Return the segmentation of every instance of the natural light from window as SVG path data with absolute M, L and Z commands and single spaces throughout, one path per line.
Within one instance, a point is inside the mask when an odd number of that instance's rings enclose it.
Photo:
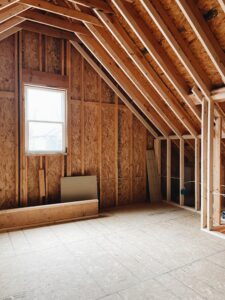
M 64 90 L 55 89 L 42 87 L 25 85 L 25 111 L 26 151 L 28 153 L 36 153 L 40 154 L 45 153 L 62 153 L 66 152 L 66 91 Z

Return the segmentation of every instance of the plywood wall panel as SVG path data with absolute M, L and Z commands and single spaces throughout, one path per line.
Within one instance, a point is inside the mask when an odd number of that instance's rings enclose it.
M 0 62 L 1 60 L 0 69 L 0 90 L 3 91 L 14 91 L 15 85 L 15 78 L 14 65 L 15 67 L 14 60 L 14 36 L 12 36 L 0 42 Z
M 84 110 L 84 162 L 85 174 L 88 175 L 98 175 L 99 173 L 98 151 L 98 105 L 96 104 L 85 103 Z
M 101 94 L 102 102 L 105 103 L 111 103 L 111 104 L 115 103 L 114 98 L 115 100 L 115 95 L 111 88 L 102 80 L 101 83 Z
M 118 181 L 118 199 L 119 205 L 124 205 L 129 204 L 130 200 L 130 181 L 129 179 L 119 178 Z
M 25 31 L 23 33 L 23 43 L 22 58 L 23 68 L 35 70 L 39 70 L 39 35 L 36 33 Z
M 81 103 L 77 101 L 73 101 L 73 104 L 71 104 L 71 165 L 72 175 L 81 175 L 82 167 L 82 161 L 81 140 Z
M 109 179 L 111 180 L 103 179 L 101 182 L 101 196 L 100 207 L 103 208 L 107 208 L 115 206 L 115 201 L 116 197 L 115 190 L 115 179 Z
M 102 152 L 101 156 L 102 162 L 102 177 L 105 179 L 115 178 L 115 119 L 114 121 L 115 117 L 114 107 L 108 106 L 104 106 L 103 104 L 102 109 L 102 115 L 101 113 L 102 119 L 101 123 L 102 127 Z
M 97 102 L 99 101 L 98 92 L 98 75 L 90 65 L 85 61 L 84 62 L 84 100 L 86 101 L 90 101 Z
M 146 162 L 146 158 L 145 154 L 146 148 L 146 130 L 145 128 L 136 117 L 133 117 L 133 177 L 145 177 L 146 172 L 145 168 Z
M 30 157 L 27 157 L 27 186 L 28 200 L 28 204 L 31 206 L 38 205 L 39 203 L 39 157 L 32 156 L 28 156 Z
M 0 145 L 1 149 L 0 162 L 0 209 L 4 209 L 16 207 L 16 184 L 15 179 L 16 171 L 16 167 L 15 163 L 16 159 L 15 127 L 15 100 L 13 97 L 12 99 L 6 98 L 7 99 L 0 98 Z
M 82 59 L 80 54 L 72 47 L 71 56 L 71 98 L 77 99 L 81 99 L 81 81 L 82 77 L 81 73 L 82 67 Z
M 130 176 L 130 132 L 131 128 L 130 127 L 130 112 L 125 108 L 119 108 L 118 119 L 119 126 L 118 135 L 118 157 L 119 155 L 118 162 L 118 174 L 119 178 L 129 178 Z
M 146 200 L 146 177 L 137 177 L 133 179 L 133 202 L 142 202 Z
M 61 74 L 61 40 L 57 38 L 51 37 L 46 37 L 46 71 L 58 74 Z
M 48 197 L 49 203 L 55 203 L 60 202 L 60 187 L 61 169 L 61 165 L 62 159 L 60 155 L 56 155 L 54 156 L 49 156 L 47 157 L 48 165 L 47 171 L 48 185 Z
M 126 108 L 121 108 L 120 106 L 118 113 L 118 176 L 119 180 L 118 187 L 118 201 L 119 205 L 122 204 L 126 204 L 130 202 L 131 198 L 130 188 L 131 172 L 130 160 L 131 150 L 131 139 L 130 131 L 131 133 L 130 118 L 130 111 Z

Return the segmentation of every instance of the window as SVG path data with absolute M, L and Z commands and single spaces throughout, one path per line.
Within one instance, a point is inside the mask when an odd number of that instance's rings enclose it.
M 25 113 L 26 149 L 26 153 L 30 154 L 55 153 L 62 153 L 66 152 L 66 91 L 63 90 L 34 86 L 25 85 Z

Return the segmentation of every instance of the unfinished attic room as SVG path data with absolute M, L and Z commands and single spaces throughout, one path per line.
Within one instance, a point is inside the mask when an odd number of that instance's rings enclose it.
M 0 0 L 0 300 L 97 300 L 196 299 L 225 300 L 225 0 Z

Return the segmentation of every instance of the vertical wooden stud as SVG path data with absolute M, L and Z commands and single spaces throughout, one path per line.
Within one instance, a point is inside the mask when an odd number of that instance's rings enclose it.
M 69 79 L 69 86 L 67 92 L 67 150 L 66 169 L 66 174 L 67 176 L 71 176 L 71 104 L 72 106 L 71 101 L 71 45 L 69 41 L 67 41 L 66 44 L 66 69 L 67 75 Z
M 115 183 L 116 201 L 115 200 L 117 207 L 119 205 L 118 200 L 118 96 L 115 94 L 115 127 Z
M 154 139 L 154 147 L 155 155 L 157 163 L 158 174 L 159 176 L 159 181 L 158 181 L 160 186 L 159 187 L 160 193 L 161 191 L 161 140 L 159 139 Z M 159 200 L 161 200 L 160 198 Z
M 201 228 L 206 228 L 207 224 L 207 154 L 208 134 L 207 136 L 208 130 L 208 104 L 206 99 L 203 99 L 202 106 L 202 111 L 201 132 Z
M 102 201 L 104 201 L 103 197 L 102 196 L 103 192 L 102 194 L 102 80 L 100 76 L 98 76 L 98 99 L 99 103 L 98 110 L 98 144 L 99 162 L 99 186 L 100 202 L 100 206 L 101 204 L 103 205 Z
M 168 202 L 171 201 L 171 140 L 169 139 L 167 139 L 167 200 Z
M 81 61 L 81 172 L 83 176 L 84 174 L 84 59 L 82 56 Z
M 221 117 L 218 117 L 215 121 L 215 134 L 213 144 L 213 226 L 219 226 L 221 222 L 221 188 L 222 179 L 221 156 L 221 143 L 222 125 L 222 121 Z
M 133 200 L 133 116 L 132 112 L 129 111 L 130 119 L 130 152 L 129 150 L 130 154 L 129 158 L 130 160 L 130 165 L 129 163 L 130 171 L 130 200 L 129 200 L 132 204 Z
M 211 231 L 213 224 L 213 145 L 214 125 L 214 103 L 211 99 L 211 101 L 208 101 L 208 136 L 207 159 L 208 157 L 207 164 L 207 229 Z
M 182 189 L 184 189 L 184 139 L 180 139 L 180 163 L 179 161 L 180 165 L 180 198 L 179 196 L 180 201 L 180 205 L 183 206 L 184 204 L 184 196 L 182 192 L 181 194 Z
M 199 138 L 195 138 L 195 210 L 199 211 L 200 209 L 200 140 Z

